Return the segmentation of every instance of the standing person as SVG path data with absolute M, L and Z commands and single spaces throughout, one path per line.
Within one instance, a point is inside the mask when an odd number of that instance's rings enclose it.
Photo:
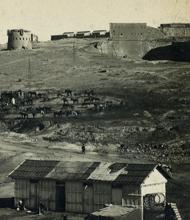
M 83 142 L 81 149 L 83 154 L 85 154 L 86 149 L 85 148 L 85 144 Z

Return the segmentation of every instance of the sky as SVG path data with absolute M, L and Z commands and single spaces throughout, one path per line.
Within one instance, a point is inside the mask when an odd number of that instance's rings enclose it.
M 67 31 L 73 31 L 103 29 L 109 29 L 109 22 L 140 22 L 149 24 L 148 25 L 156 27 L 161 23 L 168 23 L 183 22 L 190 23 L 190 0 L 0 0 L 0 43 L 7 43 L 7 29 L 12 29 L 21 28 L 30 30 L 35 34 L 39 36 L 39 40 L 42 41 L 50 40 L 50 36 L 56 34 L 61 34 Z

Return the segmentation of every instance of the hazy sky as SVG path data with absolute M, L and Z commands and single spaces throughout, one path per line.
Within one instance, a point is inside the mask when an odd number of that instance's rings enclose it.
M 190 22 L 190 0 L 0 0 L 0 43 L 3 43 L 7 41 L 6 30 L 14 28 L 22 28 L 32 30 L 32 32 L 38 35 L 40 40 L 49 40 L 51 35 L 56 34 L 60 34 L 66 31 L 88 30 L 99 29 L 108 29 L 110 22 L 146 22 L 152 26 L 157 26 L 161 23 L 174 22 Z

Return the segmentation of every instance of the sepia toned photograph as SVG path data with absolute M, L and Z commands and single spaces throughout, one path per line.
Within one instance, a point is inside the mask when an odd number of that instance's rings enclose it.
M 190 220 L 190 214 L 190 18 L 190 0 L 15 0 L 0 0 L 0 220 Z

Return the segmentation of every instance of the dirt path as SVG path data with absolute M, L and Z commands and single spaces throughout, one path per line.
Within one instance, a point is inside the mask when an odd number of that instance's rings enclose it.
M 19 59 L 12 61 L 11 61 L 7 63 L 0 64 L 0 67 L 7 66 L 8 65 L 17 63 L 23 61 L 23 60 L 27 60 L 27 58 L 21 58 L 23 59 Z

